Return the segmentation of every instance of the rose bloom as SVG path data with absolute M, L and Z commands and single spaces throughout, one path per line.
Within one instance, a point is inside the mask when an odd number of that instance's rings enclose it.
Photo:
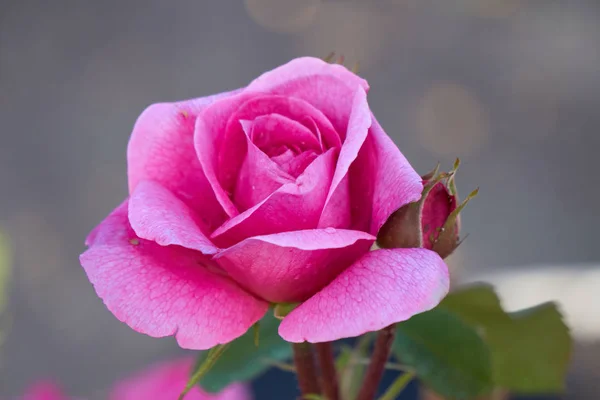
M 109 393 L 108 400 L 139 400 L 144 399 L 167 400 L 177 399 L 185 387 L 191 373 L 194 362 L 193 358 L 186 357 L 180 359 L 156 364 L 120 382 Z M 188 392 L 185 400 L 249 400 L 253 398 L 248 387 L 240 383 L 233 383 L 218 393 L 214 394 L 206 393 L 197 385 Z M 21 400 L 65 400 L 76 399 L 66 395 L 57 384 L 49 380 L 35 382 L 27 391 Z
M 79 258 L 97 293 L 116 317 L 137 331 L 156 337 L 175 335 L 181 348 L 206 349 L 241 336 L 265 314 L 271 303 L 301 303 L 280 323 L 279 333 L 286 341 L 329 341 L 375 331 L 435 307 L 448 291 L 448 268 L 436 253 L 425 249 L 390 249 L 370 251 L 379 229 L 394 210 L 419 199 L 423 186 L 421 179 L 375 119 L 367 102 L 368 83 L 344 67 L 313 58 L 299 58 L 264 74 L 242 89 L 197 99 L 152 105 L 141 114 L 133 129 L 127 151 L 129 195 L 86 239 L 89 249 Z

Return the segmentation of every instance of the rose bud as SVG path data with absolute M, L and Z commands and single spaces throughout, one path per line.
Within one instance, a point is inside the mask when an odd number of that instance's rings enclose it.
M 460 213 L 469 201 L 478 194 L 478 188 L 469 194 L 465 200 L 459 205 L 454 178 L 460 162 L 457 158 L 453 170 L 447 173 L 438 173 L 439 165 L 431 172 L 422 177 L 424 186 L 421 198 L 417 201 L 404 206 L 395 212 L 386 222 L 379 232 L 377 243 L 381 248 L 402 248 L 421 247 L 435 251 L 443 258 L 448 256 L 460 245 Z

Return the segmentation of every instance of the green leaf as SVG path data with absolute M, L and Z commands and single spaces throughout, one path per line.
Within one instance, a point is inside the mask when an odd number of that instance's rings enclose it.
M 456 314 L 473 327 L 481 331 L 491 350 L 494 382 L 497 386 L 519 393 L 556 393 L 564 390 L 564 384 L 572 347 L 569 330 L 555 304 L 547 303 L 520 312 L 506 313 L 502 308 L 499 299 L 490 285 L 480 284 L 449 294 L 439 307 Z
M 476 330 L 448 311 L 437 309 L 417 315 L 407 321 L 397 324 L 396 336 L 393 347 L 394 353 L 401 363 L 413 368 L 419 378 L 441 395 L 455 399 L 467 399 L 490 392 L 493 388 L 492 383 L 491 358 L 488 347 Z
M 234 381 L 248 381 L 258 376 L 271 367 L 269 360 L 281 361 L 289 358 L 292 353 L 291 346 L 279 336 L 277 330 L 280 322 L 269 312 L 260 322 L 258 327 L 260 336 L 259 346 L 255 346 L 255 333 L 252 328 L 245 334 L 229 344 L 227 351 L 217 360 L 213 366 L 200 380 L 200 385 L 208 392 L 218 392 Z M 209 351 L 203 351 L 198 358 L 196 365 L 201 365 L 208 357 Z

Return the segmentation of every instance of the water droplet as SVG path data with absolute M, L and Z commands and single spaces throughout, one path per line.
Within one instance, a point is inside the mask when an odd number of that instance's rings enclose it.
M 135 238 L 133 238 L 129 240 L 130 244 L 136 246 L 140 244 L 139 239 Z
M 332 227 L 328 227 L 324 229 L 326 233 L 330 233 L 331 234 L 336 233 L 336 229 Z

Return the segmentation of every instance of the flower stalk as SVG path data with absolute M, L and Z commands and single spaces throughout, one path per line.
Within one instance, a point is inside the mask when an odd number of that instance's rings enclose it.
M 320 387 L 316 372 L 316 365 L 313 350 L 311 344 L 306 342 L 301 343 L 292 343 L 294 364 L 295 364 L 298 383 L 303 398 L 308 395 L 313 395 L 321 393 Z
M 321 385 L 323 389 L 323 394 L 327 400 L 340 400 L 338 377 L 334 360 L 332 342 L 316 343 L 315 345 L 316 351 L 319 362 L 321 373 Z
M 363 384 L 358 395 L 357 400 L 373 400 L 375 396 L 385 370 L 385 366 L 389 357 L 395 334 L 395 325 L 390 325 L 379 332 L 376 339 L 375 344 L 370 363 L 366 372 Z

